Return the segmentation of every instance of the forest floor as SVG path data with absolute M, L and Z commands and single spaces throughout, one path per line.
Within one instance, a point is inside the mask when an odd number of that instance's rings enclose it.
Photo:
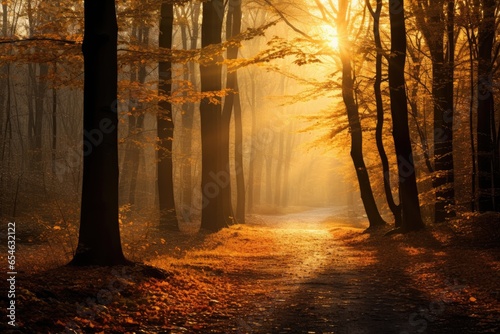
M 129 258 L 152 266 L 124 266 L 109 268 L 74 268 L 60 265 L 66 260 L 57 254 L 62 245 L 48 242 L 20 241 L 16 253 L 19 269 L 16 284 L 16 328 L 8 326 L 5 314 L 8 299 L 4 288 L 1 296 L 2 306 L 0 332 L 5 333 L 331 333 L 349 334 L 463 333 L 500 333 L 500 215 L 488 214 L 430 227 L 424 231 L 402 235 L 384 236 L 389 227 L 363 234 L 367 226 L 366 219 L 348 217 L 338 209 L 315 209 L 302 212 L 280 215 L 252 215 L 246 225 L 236 225 L 213 234 L 188 232 L 163 234 L 151 230 L 138 246 L 127 244 L 129 236 L 124 232 L 124 247 Z M 61 234 L 63 229 L 51 228 Z M 48 262 L 51 253 L 55 258 Z

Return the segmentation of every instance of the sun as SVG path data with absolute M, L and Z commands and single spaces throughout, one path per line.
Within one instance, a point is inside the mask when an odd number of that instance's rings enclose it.
M 337 30 L 330 25 L 321 25 L 321 36 L 326 45 L 333 50 L 338 50 L 339 44 L 339 42 Z

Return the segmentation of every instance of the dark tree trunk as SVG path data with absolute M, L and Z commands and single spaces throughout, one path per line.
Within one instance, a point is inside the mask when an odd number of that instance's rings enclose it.
M 432 66 L 432 86 L 434 122 L 434 167 L 433 186 L 436 192 L 435 213 L 435 222 L 443 222 L 447 218 L 454 216 L 453 206 L 455 202 L 454 183 L 453 136 L 453 122 L 454 112 L 453 99 L 454 53 L 455 49 L 454 36 L 454 16 L 455 0 L 434 0 L 429 3 L 425 2 L 420 2 L 413 7 L 417 14 L 417 21 L 430 50 Z M 445 55 L 445 36 L 447 41 Z
M 402 214 L 402 220 L 401 231 L 405 232 L 422 229 L 424 226 L 420 211 L 415 167 L 414 163 L 408 123 L 408 110 L 404 72 L 406 53 L 406 36 L 404 10 L 404 0 L 389 0 L 391 48 L 391 56 L 389 60 L 388 76 L 389 80 L 391 105 L 391 111 L 393 126 L 393 135 L 398 164 L 399 186 Z
M 127 196 L 122 196 L 122 203 L 127 203 L 131 205 L 136 205 L 136 192 L 139 169 L 143 156 L 143 149 L 141 145 L 144 128 L 144 120 L 145 116 L 142 105 L 137 98 L 132 90 L 129 104 L 128 123 L 128 139 L 121 171 L 120 184 L 120 194 L 127 194 Z M 146 79 L 146 68 L 145 64 L 140 64 L 136 69 L 131 63 L 131 70 L 130 81 L 144 84 Z M 149 38 L 149 28 L 144 26 L 136 28 L 135 26 L 132 30 L 132 35 L 140 44 L 147 47 Z
M 257 155 L 256 150 L 257 142 L 256 138 L 257 132 L 256 100 L 256 88 L 256 84 L 252 75 L 251 77 L 251 95 L 250 99 L 251 113 L 252 120 L 251 121 L 251 137 L 250 158 L 248 176 L 248 201 L 247 206 L 249 212 L 253 212 L 255 204 L 259 204 L 256 198 L 260 193 L 260 185 L 258 188 L 259 193 L 257 195 L 257 182 L 261 181 L 257 179 L 256 170 L 258 168 L 257 159 Z
M 467 35 L 467 39 L 469 50 L 469 73 L 470 77 L 469 80 L 470 90 L 469 113 L 469 134 L 471 149 L 471 166 L 472 164 L 471 173 L 472 171 L 471 180 L 471 204 L 470 208 L 472 212 L 476 211 L 476 184 L 477 180 L 476 149 L 475 145 L 474 130 L 474 99 L 475 95 L 474 62 L 474 53 L 475 43 L 476 39 L 474 34 L 474 30 L 469 28 L 466 29 Z
M 202 213 L 201 228 L 213 231 L 217 231 L 227 226 L 227 222 L 224 217 L 222 204 L 222 189 L 228 184 L 229 174 L 220 167 L 221 155 L 221 110 L 220 97 L 217 103 L 212 103 L 207 99 L 203 99 L 200 103 L 202 159 L 201 185 L 202 201 Z M 203 3 L 202 11 L 203 15 L 202 24 L 202 47 L 221 43 L 222 26 L 224 7 L 222 0 L 211 0 Z M 211 55 L 209 59 L 202 59 L 200 66 L 201 92 L 221 91 L 222 66 L 217 64 L 217 57 Z
M 57 91 L 56 84 L 54 79 L 52 90 L 52 139 L 51 152 L 52 162 L 51 160 L 52 170 L 53 174 L 56 174 L 56 167 L 57 133 Z M 58 62 L 54 61 L 53 66 L 53 70 L 54 74 L 57 73 L 57 63 Z
M 479 25 L 478 34 L 478 81 L 477 85 L 478 89 L 477 112 L 477 152 L 478 174 L 478 207 L 481 212 L 500 210 L 500 192 L 496 188 L 500 187 L 495 171 L 498 157 L 495 156 L 498 151 L 495 141 L 496 134 L 494 118 L 494 99 L 492 89 L 493 85 L 492 78 L 493 71 L 492 56 L 493 46 L 495 34 L 495 14 L 496 0 L 481 0 L 482 8 L 482 19 Z
M 243 164 L 243 137 L 241 113 L 241 105 L 238 82 L 238 75 L 236 71 L 228 74 L 227 81 L 227 87 L 235 91 L 231 102 L 234 112 L 235 136 L 235 166 L 236 188 L 237 199 L 235 217 L 237 222 L 241 224 L 245 223 L 245 186 Z M 229 6 L 226 30 L 226 38 L 229 39 L 241 33 L 241 20 L 242 16 L 241 3 L 242 2 L 238 1 L 233 3 L 229 2 Z M 230 46 L 227 51 L 228 59 L 236 59 L 238 56 L 239 47 L 235 46 Z
M 294 133 L 292 124 L 290 124 L 288 128 L 287 134 L 288 134 L 286 141 L 285 147 L 284 168 L 284 173 L 282 181 L 282 187 L 281 206 L 286 208 L 289 204 L 290 184 L 290 177 L 289 179 L 290 171 L 290 167 L 293 151 L 292 147 L 294 146 L 294 138 L 293 133 Z
M 182 105 L 182 122 L 183 132 L 181 145 L 183 158 L 182 169 L 182 216 L 185 221 L 190 221 L 191 217 L 192 197 L 193 190 L 192 181 L 192 163 L 193 159 L 191 150 L 193 133 L 193 126 L 195 107 L 194 103 L 187 102 Z M 188 26 L 182 24 L 181 31 L 184 49 L 196 49 L 198 45 L 199 29 L 199 21 L 201 2 L 193 2 L 191 5 L 191 11 L 192 33 L 188 39 Z M 190 81 L 193 89 L 197 90 L 197 79 L 195 71 L 195 64 L 192 62 L 184 65 L 184 81 Z M 185 7 L 181 7 L 184 15 L 187 15 L 184 11 Z
M 167 100 L 171 94 L 172 66 L 171 62 L 161 61 L 159 64 L 159 83 L 158 87 L 159 95 L 164 98 L 158 103 L 157 126 L 158 145 L 157 168 L 157 181 L 160 215 L 160 228 L 177 231 L 179 230 L 175 206 L 174 195 L 172 149 L 173 143 L 174 127 L 171 103 Z M 160 33 L 159 38 L 159 47 L 171 49 L 172 45 L 173 9 L 173 4 L 163 2 L 161 6 Z
M 359 116 L 358 106 L 355 100 L 354 93 L 354 82 L 351 64 L 349 48 L 347 43 L 349 43 L 348 38 L 347 27 L 348 23 L 346 18 L 348 1 L 339 1 L 338 23 L 339 39 L 339 48 L 342 67 L 342 95 L 344 103 L 346 107 L 351 137 L 351 154 L 359 185 L 362 201 L 370 224 L 370 228 L 384 225 L 385 221 L 381 217 L 376 204 L 370 182 L 368 173 L 364 161 L 362 149 L 362 129 Z
M 396 204 L 392 193 L 390 178 L 390 170 L 388 158 L 385 149 L 383 141 L 384 109 L 381 90 L 382 74 L 382 51 L 383 47 L 381 42 L 380 33 L 380 17 L 382 6 L 382 0 L 377 0 L 375 12 L 372 8 L 368 0 L 366 2 L 374 20 L 373 27 L 373 31 L 376 49 L 377 49 L 376 62 L 376 74 L 374 84 L 374 90 L 376 102 L 377 115 L 376 132 L 376 143 L 382 165 L 384 189 L 386 200 L 395 220 L 395 226 L 400 227 L 402 223 L 401 210 L 401 206 Z
M 115 3 L 111 0 L 86 0 L 84 4 L 85 22 L 85 30 L 83 46 L 84 62 L 84 138 L 83 179 L 80 230 L 77 249 L 73 259 L 70 264 L 77 265 L 114 265 L 127 263 L 122 251 L 118 219 L 118 162 L 117 129 L 118 123 L 116 106 L 117 102 L 117 34 L 118 30 L 116 18 Z
M 268 204 L 272 204 L 272 157 L 273 156 L 269 155 L 265 157 L 266 173 L 266 200 Z M 274 148 L 270 145 L 270 149 Z
M 237 192 L 236 215 L 236 219 L 238 223 L 243 224 L 245 223 L 245 218 L 246 194 L 244 174 L 243 155 L 243 136 L 242 121 L 241 112 L 242 114 L 240 96 L 239 94 L 235 96 L 234 114 L 235 126 L 235 162 L 236 182 Z M 238 81 L 236 76 L 236 82 L 235 86 L 238 90 Z
M 274 184 L 274 206 L 278 207 L 281 205 L 282 185 L 282 179 L 284 168 L 284 136 L 283 129 L 280 129 L 278 144 L 278 153 L 277 157 L 276 170 Z

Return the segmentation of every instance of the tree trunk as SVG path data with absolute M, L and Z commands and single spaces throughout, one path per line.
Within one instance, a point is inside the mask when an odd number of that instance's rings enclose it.
M 174 198 L 173 169 L 173 159 L 172 154 L 174 130 L 174 126 L 171 103 L 166 100 L 161 100 L 158 105 L 157 124 L 158 147 L 157 150 L 157 181 L 160 215 L 160 228 L 177 231 L 179 230 Z M 165 2 L 161 4 L 161 14 L 159 38 L 159 47 L 171 49 L 172 45 L 173 9 L 173 4 Z M 160 61 L 159 66 L 159 79 L 158 92 L 160 97 L 167 98 L 171 95 L 172 66 L 171 62 Z
M 256 84 L 253 76 L 250 76 L 251 88 L 250 106 L 251 110 L 251 135 L 250 158 L 248 174 L 248 195 L 247 197 L 248 201 L 247 206 L 249 212 L 253 212 L 255 204 L 258 204 L 256 200 L 257 194 L 257 182 L 261 182 L 257 180 L 256 171 L 257 166 L 256 141 L 257 126 L 256 105 L 256 88 Z M 260 193 L 260 186 L 259 188 L 259 195 Z
M 454 183 L 453 136 L 453 123 L 454 111 L 453 100 L 454 52 L 455 48 L 454 37 L 454 16 L 455 0 L 435 0 L 428 3 L 422 1 L 412 7 L 417 13 L 417 21 L 429 48 L 431 56 L 432 68 L 432 88 L 434 123 L 434 165 L 433 186 L 436 192 L 435 213 L 435 222 L 442 222 L 455 215 L 452 209 L 455 202 Z M 445 36 L 447 40 L 446 50 L 447 54 L 445 56 Z
M 202 160 L 201 184 L 202 202 L 202 211 L 201 228 L 213 231 L 217 231 L 228 226 L 223 213 L 222 190 L 227 184 L 229 177 L 220 165 L 221 157 L 221 109 L 220 98 L 215 98 L 218 103 L 211 103 L 206 97 L 200 103 Z M 221 43 L 223 12 L 224 5 L 222 0 L 210 0 L 202 4 L 202 48 L 212 44 L 217 44 Z M 217 57 L 211 55 L 201 61 L 200 68 L 201 92 L 215 92 L 221 90 L 221 82 L 222 72 L 221 65 L 217 64 Z
M 275 184 L 274 189 L 275 193 L 274 194 L 274 206 L 279 207 L 281 203 L 282 187 L 283 166 L 284 154 L 284 136 L 283 129 L 280 129 L 279 139 L 278 146 L 278 153 L 277 160 L 275 177 L 274 184 Z
M 118 30 L 116 18 L 115 3 L 111 0 L 86 0 L 84 4 L 85 22 L 85 29 L 83 46 L 84 64 L 84 128 L 83 179 L 80 226 L 78 245 L 73 259 L 69 264 L 78 265 L 114 265 L 127 263 L 122 251 L 118 219 L 118 161 L 117 130 L 118 122 L 116 106 L 117 102 L 117 36 Z
M 494 182 L 499 180 L 495 175 L 495 169 L 496 161 L 495 152 L 498 152 L 494 139 L 495 135 L 494 110 L 494 99 L 492 90 L 493 86 L 492 75 L 492 53 L 495 34 L 495 10 L 496 4 L 495 0 L 481 0 L 483 17 L 479 25 L 478 34 L 478 81 L 477 85 L 478 89 L 477 112 L 477 152 L 478 174 L 478 207 L 481 212 L 500 210 L 500 191 L 496 190 L 500 185 Z
M 269 155 L 265 157 L 266 172 L 266 200 L 269 205 L 271 204 L 273 199 L 272 198 L 272 155 Z M 270 145 L 271 149 L 274 147 Z
M 56 172 L 56 168 L 57 134 L 57 90 L 55 82 L 55 78 L 54 80 L 52 90 L 52 143 L 51 158 L 52 172 L 55 176 Z M 57 72 L 57 63 L 58 62 L 54 61 L 53 66 L 53 71 L 55 75 Z
M 193 160 L 192 153 L 192 139 L 195 104 L 191 102 L 187 102 L 182 105 L 182 125 L 183 131 L 181 144 L 183 159 L 181 175 L 182 183 L 182 216 L 185 221 L 190 221 L 191 217 L 192 197 L 193 186 L 192 185 L 192 164 Z M 191 5 L 191 11 L 192 33 L 188 39 L 188 25 L 181 25 L 182 42 L 184 49 L 196 49 L 198 45 L 199 18 L 200 14 L 201 2 L 193 2 Z M 197 80 L 194 63 L 191 62 L 184 65 L 184 80 L 190 82 L 194 90 L 197 90 Z M 182 8 L 182 15 L 186 15 L 184 8 Z M 189 47 L 187 42 L 190 42 Z
M 374 20 L 373 27 L 373 31 L 376 49 L 377 49 L 376 62 L 376 74 L 374 84 L 374 91 L 376 102 L 377 115 L 376 132 L 375 134 L 377 147 L 381 161 L 383 174 L 384 191 L 388 205 L 394 217 L 396 227 L 400 227 L 402 223 L 401 220 L 401 207 L 395 203 L 391 188 L 389 163 L 383 142 L 384 109 L 382 97 L 381 85 L 382 79 L 382 45 L 380 35 L 380 17 L 382 6 L 382 0 L 377 0 L 375 12 L 371 7 L 369 0 L 365 1 L 368 6 Z
M 342 95 L 348 117 L 351 139 L 351 149 L 350 153 L 352 158 L 358 181 L 362 200 L 369 222 L 371 228 L 384 225 L 385 222 L 380 215 L 373 194 L 367 170 L 364 161 L 362 149 L 362 129 L 359 116 L 358 106 L 354 97 L 354 82 L 350 57 L 350 52 L 347 29 L 348 22 L 346 18 L 347 14 L 348 1 L 344 0 L 339 0 L 339 7 L 338 18 L 339 48 L 342 67 Z
M 406 35 L 404 11 L 404 0 L 389 0 L 391 48 L 391 56 L 389 59 L 389 65 L 388 74 L 390 90 L 391 111 L 393 126 L 393 135 L 398 163 L 399 186 L 402 214 L 402 220 L 401 231 L 406 232 L 422 229 L 424 225 L 421 217 L 416 179 L 416 174 L 410 137 L 408 122 L 408 110 L 404 72 L 406 53 Z
M 241 105 L 239 88 L 238 83 L 238 75 L 236 71 L 227 74 L 227 87 L 233 90 L 234 94 L 231 102 L 234 112 L 235 136 L 235 166 L 236 188 L 237 199 L 235 217 L 236 221 L 242 225 L 245 221 L 245 186 L 243 166 L 243 137 L 241 113 Z M 228 40 L 241 33 L 241 20 L 242 16 L 241 5 L 241 1 L 233 2 L 229 3 L 228 15 L 226 29 L 226 39 Z M 235 46 L 229 46 L 227 52 L 228 59 L 237 59 L 239 48 Z

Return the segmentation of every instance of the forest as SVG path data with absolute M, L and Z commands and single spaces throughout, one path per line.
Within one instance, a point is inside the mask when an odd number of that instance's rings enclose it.
M 2 282 L 0 330 L 5 333 L 334 333 L 338 334 L 493 333 L 500 331 L 500 102 L 500 2 L 493 0 L 86 0 L 73 3 L 58 0 L 6 0 L 1 3 L 0 36 L 0 201 Z

